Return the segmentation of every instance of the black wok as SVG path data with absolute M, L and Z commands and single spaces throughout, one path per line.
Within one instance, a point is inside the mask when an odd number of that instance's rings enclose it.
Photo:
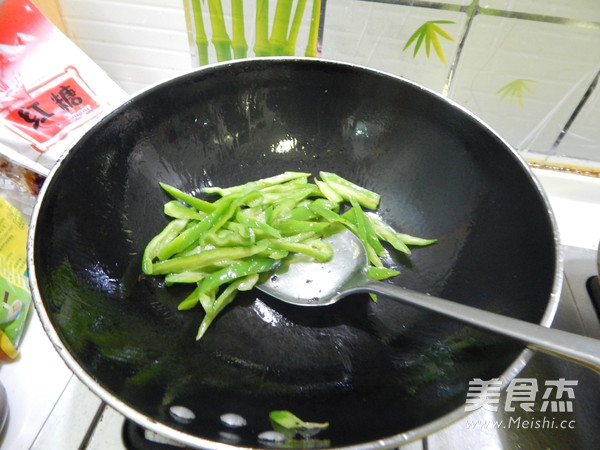
M 206 67 L 149 89 L 117 109 L 85 135 L 56 166 L 44 186 L 34 213 L 30 239 L 29 268 L 36 308 L 49 335 L 71 369 L 102 399 L 141 425 L 195 446 L 216 448 L 222 443 L 248 447 L 269 446 L 256 439 L 260 432 L 271 429 L 268 412 L 284 408 L 309 421 L 330 421 L 330 427 L 307 444 L 318 446 L 395 446 L 430 432 L 462 416 L 470 379 L 502 377 L 505 383 L 524 365 L 529 353 L 522 345 L 437 315 L 381 298 L 377 304 L 361 295 L 327 308 L 309 309 L 283 304 L 256 290 L 239 296 L 218 318 L 201 341 L 194 341 L 202 310 L 176 311 L 186 289 L 164 286 L 162 278 L 141 276 L 140 264 L 142 248 L 168 222 L 161 209 L 167 198 L 157 183 L 163 181 L 195 194 L 205 185 L 232 185 L 290 170 L 334 172 L 382 194 L 381 213 L 392 226 L 407 233 L 439 239 L 437 245 L 416 249 L 410 257 L 393 254 L 393 263 L 401 269 L 398 284 L 525 320 L 549 325 L 557 305 L 561 266 L 552 217 L 543 193 L 522 160 L 501 138 L 468 112 L 432 92 L 396 77 L 359 67 L 313 59 L 257 59 Z M 247 426 L 230 433 L 218 418 L 225 413 L 236 413 L 247 419 Z M 197 417 L 187 425 L 176 421 L 168 411 L 173 404 L 188 407 Z

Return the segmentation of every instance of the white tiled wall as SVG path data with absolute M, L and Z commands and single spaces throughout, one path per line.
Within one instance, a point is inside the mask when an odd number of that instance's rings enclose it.
M 600 8 L 597 0 L 484 0 L 480 2 L 482 7 L 506 11 L 535 14 L 548 17 L 557 17 L 588 22 L 600 22 Z
M 600 66 L 600 33 L 596 30 L 522 20 L 509 20 L 499 17 L 481 15 L 474 20 L 456 72 L 455 81 L 449 94 L 453 98 L 470 109 L 489 123 L 514 145 L 523 150 L 554 153 L 552 146 L 596 75 Z M 529 84 L 532 92 L 524 92 L 522 105 L 517 100 L 502 99 L 496 93 L 501 87 L 516 79 L 532 80 Z
M 365 1 L 328 0 L 323 41 L 322 57 L 342 60 L 367 66 L 406 77 L 439 92 L 443 90 L 447 80 L 451 61 L 457 51 L 458 41 L 440 40 L 448 64 L 443 64 L 432 51 L 428 59 L 423 51 L 413 58 L 413 47 L 403 50 L 405 44 L 416 29 L 428 20 L 443 20 L 456 22 L 453 24 L 441 25 L 450 35 L 458 35 L 464 26 L 466 17 L 461 12 L 437 10 L 433 17 L 431 9 Z
M 122 87 L 129 93 L 133 93 L 152 84 L 182 73 L 190 69 L 192 65 L 189 49 L 185 17 L 182 0 L 60 0 L 60 7 L 68 35 Z
M 323 57 L 363 64 L 408 78 L 447 95 L 474 112 L 531 159 L 563 162 L 590 167 L 600 167 L 600 85 L 595 89 L 600 68 L 600 0 L 448 0 L 443 2 L 424 0 L 327 0 L 322 52 Z M 133 93 L 152 84 L 190 70 L 196 65 L 187 27 L 184 0 L 59 0 L 67 32 L 110 76 L 128 92 Z M 428 57 L 423 49 L 413 55 L 414 45 L 404 50 L 407 40 L 424 22 L 434 20 L 452 21 L 440 25 L 454 40 L 439 39 L 445 58 L 444 62 L 432 51 Z M 498 90 L 517 79 L 526 79 L 521 101 L 514 97 L 502 97 Z M 247 25 L 249 45 L 252 46 L 253 32 Z M 230 2 L 223 1 L 225 13 Z

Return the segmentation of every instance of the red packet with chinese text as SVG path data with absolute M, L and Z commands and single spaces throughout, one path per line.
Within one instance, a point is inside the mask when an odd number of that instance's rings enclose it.
M 80 49 L 46 18 L 30 0 L 2 0 L 0 4 L 0 157 L 28 170 L 45 177 L 63 152 L 94 123 L 102 116 L 127 99 L 126 93 L 113 81 Z

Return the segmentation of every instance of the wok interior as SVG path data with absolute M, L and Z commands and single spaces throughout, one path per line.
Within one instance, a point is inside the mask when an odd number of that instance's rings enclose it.
M 196 194 L 206 185 L 229 186 L 290 170 L 335 172 L 382 195 L 381 216 L 397 230 L 439 240 L 434 246 L 414 249 L 410 257 L 394 253 L 391 264 L 401 269 L 395 283 L 537 323 L 546 311 L 556 265 L 553 229 L 542 197 L 513 153 L 493 134 L 472 117 L 425 90 L 392 77 L 325 61 L 282 61 L 257 60 L 204 69 L 175 79 L 141 94 L 103 120 L 76 145 L 48 181 L 39 209 L 34 239 L 35 281 L 51 324 L 80 367 L 97 381 L 98 385 L 144 415 L 205 440 L 226 440 L 219 415 L 234 412 L 246 418 L 249 426 L 237 431 L 235 445 L 258 446 L 257 434 L 270 428 L 268 412 L 287 408 L 306 421 L 330 421 L 330 428 L 318 435 L 317 445 L 344 446 L 374 441 L 424 425 L 463 405 L 470 379 L 499 377 L 520 353 L 521 345 L 448 319 L 382 298 L 376 304 L 366 296 L 355 296 L 328 308 L 302 308 L 283 304 L 254 289 L 242 295 L 220 315 L 200 342 L 193 339 L 202 316 L 201 309 L 177 312 L 177 304 L 189 290 L 181 287 L 165 287 L 161 278 L 141 276 L 140 264 L 142 248 L 168 222 L 161 209 L 168 198 L 157 184 L 162 181 Z M 167 412 L 171 405 L 188 406 L 198 417 L 188 425 L 178 424 Z

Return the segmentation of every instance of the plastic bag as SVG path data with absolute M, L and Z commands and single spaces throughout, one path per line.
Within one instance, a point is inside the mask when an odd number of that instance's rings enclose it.
M 0 360 L 7 361 L 12 361 L 18 358 L 18 345 L 23 333 L 31 303 L 31 296 L 28 286 L 27 265 L 26 258 L 27 224 L 21 212 L 0 196 Z
M 30 0 L 2 0 L 0 4 L 0 156 L 28 170 L 46 176 L 61 154 L 99 118 L 127 98 L 126 93 L 113 81 L 80 49 L 46 18 Z

